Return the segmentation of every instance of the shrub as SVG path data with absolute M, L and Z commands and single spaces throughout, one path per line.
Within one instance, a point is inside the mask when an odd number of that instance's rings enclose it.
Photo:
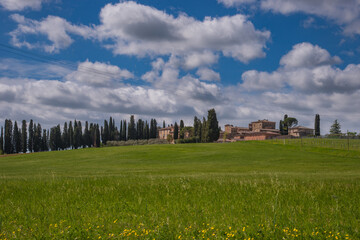
M 162 144 L 168 144 L 168 142 L 167 140 L 159 139 L 152 139 L 146 140 L 147 139 L 143 140 L 137 140 L 119 141 L 107 141 L 106 147 L 107 146 L 123 146 L 140 145 L 145 145 Z

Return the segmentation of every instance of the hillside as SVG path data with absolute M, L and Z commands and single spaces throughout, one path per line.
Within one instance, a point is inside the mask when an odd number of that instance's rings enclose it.
M 221 239 L 232 238 L 276 239 L 283 238 L 321 239 L 326 238 L 356 239 L 360 238 L 359 228 L 360 224 L 359 198 L 360 188 L 360 152 L 281 145 L 268 142 L 242 142 L 229 144 L 156 145 L 100 148 L 18 155 L 0 158 L 0 239 L 23 238 L 103 238 L 116 239 L 130 237 L 146 239 L 199 238 Z

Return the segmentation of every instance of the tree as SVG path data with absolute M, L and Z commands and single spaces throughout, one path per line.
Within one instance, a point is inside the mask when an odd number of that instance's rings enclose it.
M 63 150 L 68 148 L 70 147 L 69 140 L 69 134 L 68 136 L 69 132 L 68 134 L 67 122 L 64 123 L 64 124 L 62 136 L 62 145 L 61 149 L 63 149 Z
M 49 150 L 47 138 L 47 133 L 46 129 L 43 129 L 42 145 L 42 151 L 47 151 Z
M 34 124 L 34 133 L 33 148 L 34 152 L 38 152 L 42 150 L 41 148 L 42 136 L 42 131 L 41 126 L 39 123 L 38 125 Z
M 165 120 L 163 120 L 163 128 L 165 128 L 166 127 Z
M 4 153 L 9 154 L 13 153 L 14 149 L 13 150 L 12 137 L 13 128 L 12 125 L 12 121 L 7 119 L 5 121 L 5 125 L 4 148 Z
M 220 132 L 217 118 L 216 114 L 215 109 L 210 109 L 208 112 L 208 116 L 206 129 L 207 137 L 207 142 L 213 142 L 218 140 L 219 138 Z
M 177 122 L 175 122 L 174 129 L 174 140 L 177 140 L 178 138 L 179 129 L 178 126 Z
M 284 135 L 284 124 L 282 120 L 280 120 L 279 125 L 280 134 L 283 135 Z
M 4 142 L 3 127 L 1 127 L 0 143 L 0 154 L 3 154 L 4 150 L 4 145 L 3 147 Z
M 180 139 L 184 139 L 184 133 L 183 128 L 184 130 L 184 124 L 183 120 L 180 120 L 180 132 L 179 137 Z
M 29 125 L 29 130 L 28 130 L 29 132 L 28 147 L 29 152 L 33 152 L 33 146 L 34 134 L 33 121 L 31 118 Z
M 136 134 L 137 136 L 136 131 L 135 120 L 134 115 L 131 115 L 130 117 L 130 121 L 128 125 L 128 139 L 131 140 L 135 140 L 136 138 Z
M 287 128 L 291 128 L 297 126 L 298 122 L 299 121 L 295 118 L 291 117 L 287 117 L 285 121 L 283 122 L 286 124 Z
M 315 116 L 315 128 L 314 126 L 315 130 L 315 136 L 320 136 L 320 116 L 321 115 L 317 114 Z
M 89 128 L 89 124 L 87 120 L 85 123 L 85 127 L 83 137 L 83 148 L 87 147 L 91 147 L 91 134 Z
M 69 148 L 73 149 L 74 147 L 74 139 L 73 134 L 74 136 L 74 130 L 72 125 L 72 121 L 70 121 L 69 124 L 68 134 L 69 144 Z
M 100 133 L 99 126 L 97 123 L 96 128 L 96 135 L 95 133 L 96 139 L 96 147 L 100 147 Z
M 286 123 L 286 118 L 287 120 L 288 116 L 287 114 L 284 115 L 283 124 L 283 135 L 288 135 L 288 127 Z
M 26 120 L 24 120 L 22 121 L 21 140 L 22 152 L 25 153 L 27 152 L 27 125 Z
M 331 126 L 330 130 L 330 134 L 335 135 L 341 134 L 341 126 L 337 119 L 336 119 L 332 125 Z
M 18 153 L 21 152 L 21 137 L 17 123 L 17 121 L 15 121 L 13 131 L 13 143 L 14 153 Z

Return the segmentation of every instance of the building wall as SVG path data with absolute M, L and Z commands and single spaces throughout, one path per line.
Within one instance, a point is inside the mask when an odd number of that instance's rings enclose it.
M 166 140 L 168 135 L 172 135 L 173 137 L 173 131 L 170 130 L 172 129 L 168 129 L 166 128 L 164 129 L 160 129 L 158 133 L 159 134 L 159 138 L 161 139 L 165 139 Z

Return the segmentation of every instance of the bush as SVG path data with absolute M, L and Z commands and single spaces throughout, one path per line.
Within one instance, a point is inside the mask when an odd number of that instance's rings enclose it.
M 190 137 L 192 138 L 182 139 L 178 139 L 176 142 L 176 144 L 182 144 L 191 143 L 195 143 L 200 142 L 200 139 L 197 137 Z
M 163 144 L 168 144 L 168 142 L 167 140 L 159 139 L 152 139 L 146 140 L 147 139 L 143 140 L 137 140 L 119 141 L 107 141 L 106 147 L 107 146 L 123 146 L 140 145 L 146 145 Z

